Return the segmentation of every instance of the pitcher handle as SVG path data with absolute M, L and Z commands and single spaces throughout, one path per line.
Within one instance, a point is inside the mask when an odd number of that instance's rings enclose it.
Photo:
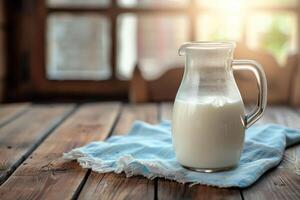
M 267 82 L 265 74 L 263 69 L 260 64 L 252 60 L 233 60 L 232 62 L 232 66 L 233 70 L 248 70 L 254 73 L 255 76 L 257 81 L 258 93 L 257 105 L 255 109 L 251 112 L 250 113 L 245 115 L 244 122 L 245 129 L 246 128 L 248 128 L 256 122 L 263 114 L 265 110 L 267 102 Z

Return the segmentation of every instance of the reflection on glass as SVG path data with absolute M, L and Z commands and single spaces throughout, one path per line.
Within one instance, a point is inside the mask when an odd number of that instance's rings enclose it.
M 47 0 L 47 5 L 51 7 L 67 6 L 69 7 L 88 6 L 86 7 L 97 6 L 108 6 L 110 4 L 110 0 Z
M 119 77 L 123 79 L 127 79 L 131 77 L 134 66 L 138 63 L 145 77 L 145 78 L 152 79 L 157 77 L 169 68 L 183 66 L 183 58 L 178 56 L 177 50 L 182 43 L 189 40 L 188 19 L 186 16 L 179 15 L 165 16 L 160 16 L 144 15 L 138 16 L 131 14 L 123 14 L 118 19 L 118 39 L 117 72 Z
M 249 24 L 247 28 L 247 43 L 249 47 L 254 48 L 259 48 L 264 49 L 268 51 L 274 55 L 280 63 L 283 63 L 288 55 L 297 51 L 297 19 L 295 15 L 291 13 L 279 14 L 274 15 L 266 13 L 254 13 L 250 19 Z
M 188 4 L 189 0 L 118 0 L 118 4 L 124 7 L 176 7 L 185 6 Z
M 111 70 L 109 60 L 110 32 L 109 21 L 104 17 L 94 14 L 79 15 L 61 14 L 53 14 L 48 17 L 47 53 L 47 76 L 49 79 L 60 80 L 70 79 L 74 80 L 76 79 L 99 80 L 106 79 L 111 76 Z
M 241 16 L 238 15 L 234 13 L 232 14 L 224 15 L 226 14 L 222 15 L 221 14 L 217 15 L 213 13 L 206 13 L 198 17 L 197 24 L 197 40 L 207 41 L 212 40 L 233 40 L 238 41 L 241 37 L 242 21 Z

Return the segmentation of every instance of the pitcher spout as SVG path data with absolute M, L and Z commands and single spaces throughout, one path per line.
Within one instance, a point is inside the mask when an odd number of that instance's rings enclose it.
M 211 68 L 212 67 L 216 68 L 217 67 L 226 68 L 230 68 L 231 64 L 230 63 L 233 57 L 233 52 L 235 47 L 235 43 L 233 42 L 188 42 L 190 43 L 185 43 L 179 48 L 178 52 L 180 56 L 185 56 L 186 58 L 186 66 L 193 67 L 191 68 L 207 67 Z

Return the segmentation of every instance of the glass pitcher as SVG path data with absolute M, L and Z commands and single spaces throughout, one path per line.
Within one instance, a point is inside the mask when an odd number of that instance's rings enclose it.
M 183 44 L 179 50 L 179 55 L 185 55 L 185 68 L 183 78 L 175 99 L 172 117 L 172 133 L 173 145 L 176 157 L 179 163 L 185 167 L 193 170 L 205 172 L 212 172 L 232 169 L 238 165 L 244 142 L 245 129 L 249 127 L 259 119 L 263 114 L 266 107 L 267 97 L 267 84 L 264 72 L 262 68 L 257 62 L 250 60 L 233 60 L 233 52 L 236 44 L 229 42 L 194 42 Z M 245 114 L 243 102 L 238 88 L 233 75 L 233 70 L 249 70 L 254 73 L 257 80 L 259 94 L 256 108 L 250 114 Z

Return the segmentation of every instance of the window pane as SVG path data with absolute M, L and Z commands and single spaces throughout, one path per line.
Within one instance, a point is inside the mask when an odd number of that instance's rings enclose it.
M 48 17 L 47 53 L 47 76 L 49 79 L 60 80 L 70 79 L 74 80 L 78 79 L 95 80 L 100 80 L 109 78 L 111 75 L 111 70 L 109 61 L 110 33 L 109 21 L 104 17 L 94 14 L 82 15 L 60 14 L 53 14 Z
M 242 7 L 246 9 L 247 9 L 247 7 L 255 5 L 256 6 L 270 6 L 289 5 L 293 5 L 297 3 L 297 0 L 252 0 L 197 0 L 197 2 L 199 6 L 216 7 L 220 8 L 224 10 L 233 10 L 237 8 L 238 7 Z
M 291 13 L 274 14 L 268 13 L 254 13 L 250 18 L 249 25 L 247 28 L 247 43 L 249 47 L 254 48 L 259 48 L 264 49 L 268 51 L 274 55 L 277 59 L 281 63 L 285 61 L 287 55 L 293 53 L 297 51 L 297 17 L 295 14 Z
M 118 0 L 118 4 L 124 7 L 178 7 L 185 6 L 188 4 L 189 0 Z
M 178 16 L 155 16 L 147 15 L 137 16 L 133 14 L 123 14 L 118 19 L 118 50 L 117 71 L 120 78 L 127 79 L 131 77 L 135 64 L 138 63 L 145 77 L 145 78 L 152 79 L 157 77 L 163 73 L 166 70 L 173 67 L 183 66 L 183 58 L 178 56 L 178 49 L 182 43 L 189 40 L 188 18 L 182 15 Z
M 241 16 L 237 14 L 226 15 L 221 14 L 207 13 L 198 17 L 197 24 L 197 40 L 201 40 L 205 41 L 212 40 L 233 40 L 237 41 L 241 38 L 242 22 Z
M 75 7 L 84 6 L 88 7 L 95 6 L 108 6 L 110 4 L 110 0 L 47 0 L 47 2 L 48 6 L 53 7 L 65 6 L 72 7 L 72 6 Z
M 247 3 L 247 0 L 196 0 L 198 5 L 208 7 L 216 7 L 224 10 L 229 9 L 234 9 L 235 7 L 239 7 L 244 4 Z
M 297 4 L 297 0 L 262 0 L 264 1 L 258 0 L 247 0 L 250 2 L 247 4 L 251 5 L 260 6 L 272 6 L 289 5 L 295 5 Z

